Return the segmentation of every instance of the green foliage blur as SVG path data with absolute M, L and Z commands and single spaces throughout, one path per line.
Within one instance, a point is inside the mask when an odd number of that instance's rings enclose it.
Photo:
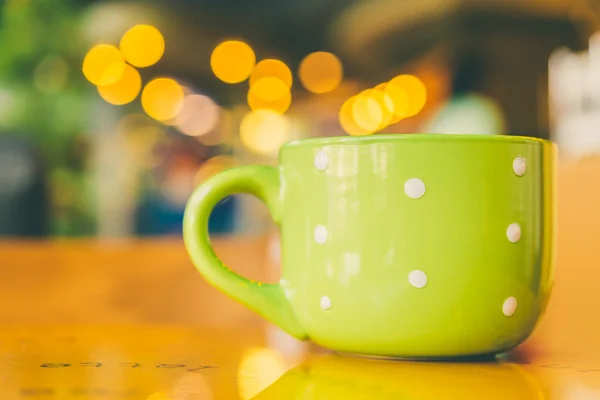
M 24 138 L 38 150 L 45 166 L 50 192 L 52 215 L 52 234 L 63 236 L 94 234 L 95 229 L 89 180 L 89 175 L 86 171 L 87 145 L 86 119 L 89 114 L 90 102 L 86 100 L 91 91 L 81 73 L 80 66 L 88 46 L 83 37 L 79 23 L 85 4 L 71 0 L 9 0 L 0 2 L 0 134 Z

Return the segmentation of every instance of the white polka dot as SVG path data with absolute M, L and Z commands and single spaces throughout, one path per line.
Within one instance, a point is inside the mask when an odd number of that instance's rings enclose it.
M 424 183 L 421 179 L 415 178 L 411 178 L 405 182 L 404 187 L 405 194 L 409 197 L 415 199 L 422 197 L 425 193 L 426 188 Z
M 318 152 L 317 152 L 314 159 L 314 164 L 317 169 L 321 171 L 326 170 L 329 165 L 329 157 L 327 153 L 323 150 L 322 150 Z
M 502 306 L 502 310 L 504 315 L 509 317 L 513 315 L 517 309 L 518 304 L 516 298 L 511 296 L 507 298 L 504 302 Z
M 522 176 L 526 173 L 527 167 L 527 162 L 525 158 L 519 156 L 515 158 L 512 165 L 514 173 L 518 176 Z
M 314 234 L 314 238 L 317 244 L 323 244 L 327 241 L 328 237 L 328 232 L 326 227 L 322 225 L 318 225 L 315 229 Z
M 418 270 L 414 270 L 409 273 L 408 278 L 410 284 L 416 288 L 422 288 L 426 286 L 428 280 L 426 274 L 422 271 Z
M 321 308 L 324 310 L 330 310 L 332 305 L 330 298 L 326 296 L 322 296 L 320 302 Z
M 518 242 L 521 238 L 521 229 L 520 225 L 516 223 L 513 223 L 508 226 L 506 233 L 507 237 L 510 242 L 514 243 Z

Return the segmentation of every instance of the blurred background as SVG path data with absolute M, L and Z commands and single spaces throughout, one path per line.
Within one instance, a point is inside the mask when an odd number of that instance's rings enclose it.
M 291 140 L 320 136 L 365 135 L 381 132 L 404 134 L 437 133 L 507 134 L 551 138 L 560 144 L 562 157 L 579 157 L 600 151 L 600 33 L 600 0 L 339 0 L 169 1 L 5 0 L 0 6 L 0 235 L 35 237 L 122 237 L 180 235 L 184 204 L 196 185 L 223 168 L 250 163 L 276 164 L 278 147 Z M 212 216 L 210 228 L 213 234 L 263 234 L 272 228 L 265 207 L 247 196 L 236 196 L 221 203 Z

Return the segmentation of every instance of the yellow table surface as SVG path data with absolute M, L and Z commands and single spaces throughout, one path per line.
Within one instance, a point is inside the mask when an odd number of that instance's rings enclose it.
M 332 355 L 309 343 L 297 342 L 206 284 L 191 265 L 180 240 L 125 240 L 5 241 L 0 244 L 0 399 L 251 399 L 600 399 L 600 159 L 590 159 L 560 168 L 558 258 L 555 287 L 547 313 L 531 338 L 501 362 L 439 363 L 377 361 Z M 271 249 L 267 238 L 224 238 L 215 240 L 216 252 L 234 269 L 254 279 L 273 281 L 279 268 L 269 256 Z

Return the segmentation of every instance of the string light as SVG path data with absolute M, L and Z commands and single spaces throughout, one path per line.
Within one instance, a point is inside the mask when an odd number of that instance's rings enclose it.
M 255 64 L 256 60 L 254 52 L 250 46 L 242 41 L 232 40 L 220 43 L 212 52 L 210 62 L 211 68 L 216 77 L 224 82 L 232 84 L 242 82 L 248 78 Z
M 344 131 L 350 135 L 355 136 L 361 136 L 369 134 L 369 132 L 357 124 L 354 118 L 353 112 L 354 104 L 358 96 L 352 96 L 344 102 L 340 110 L 339 115 L 339 119 L 340 125 Z
M 399 75 L 391 80 L 388 85 L 393 87 L 389 89 L 394 91 L 393 86 L 397 86 L 406 92 L 408 99 L 408 105 L 405 117 L 410 117 L 419 113 L 423 108 L 427 99 L 427 93 L 426 88 L 422 81 L 417 77 L 413 75 Z
M 377 86 L 376 88 L 383 91 L 386 97 L 385 101 L 387 106 L 392 112 L 392 116 L 387 125 L 391 125 L 397 123 L 408 116 L 409 100 L 406 90 L 400 86 L 390 83 L 385 83 Z
M 183 107 L 184 92 L 182 87 L 174 80 L 169 78 L 156 78 L 148 83 L 143 90 L 141 99 L 143 108 L 149 116 L 159 121 L 166 121 L 176 117 Z
M 120 79 L 112 84 L 108 85 L 101 85 L 96 88 L 103 99 L 109 103 L 115 105 L 123 105 L 132 102 L 139 94 L 141 87 L 141 78 L 139 73 L 136 69 L 129 65 L 125 64 L 124 72 L 121 75 Z
M 263 78 L 276 78 L 280 80 L 289 88 L 291 88 L 293 82 L 291 70 L 289 68 L 284 62 L 276 59 L 264 59 L 257 63 L 251 72 L 249 80 L 250 86 L 254 85 L 255 83 Z
M 302 61 L 299 68 L 299 77 L 302 84 L 308 91 L 315 93 L 320 94 L 332 91 L 339 87 L 343 78 L 343 69 L 341 61 L 333 54 L 328 52 L 314 52 L 305 57 Z
M 380 104 L 370 96 L 371 90 L 366 90 L 358 94 L 352 107 L 352 113 L 353 119 L 359 127 L 369 134 L 373 133 L 383 124 L 383 110 Z
M 243 144 L 251 151 L 257 154 L 264 155 L 275 154 L 280 147 L 289 140 L 291 133 L 291 126 L 289 121 L 286 117 L 271 110 L 264 110 L 252 111 L 246 114 L 243 118 L 240 125 L 240 138 Z
M 178 130 L 187 135 L 192 136 L 198 136 L 206 134 L 211 131 L 216 127 L 219 120 L 219 107 L 212 99 L 207 96 L 198 94 L 192 94 L 185 96 L 182 109 L 175 118 L 174 122 Z
M 119 50 L 115 46 L 104 44 L 99 44 L 90 49 L 84 58 L 82 67 L 82 71 L 87 80 L 93 84 L 102 86 L 111 85 L 119 81 L 125 70 L 126 64 L 123 56 Z
M 281 114 L 285 113 L 291 104 L 291 93 L 288 86 L 280 79 L 272 77 L 266 77 L 260 79 L 251 86 L 247 98 L 249 107 L 253 110 L 268 109 Z
M 139 68 L 148 67 L 158 62 L 161 58 L 165 50 L 165 41 L 163 35 L 156 27 L 149 25 L 136 25 L 128 30 L 123 36 L 120 42 L 120 49 L 126 61 L 132 65 Z

